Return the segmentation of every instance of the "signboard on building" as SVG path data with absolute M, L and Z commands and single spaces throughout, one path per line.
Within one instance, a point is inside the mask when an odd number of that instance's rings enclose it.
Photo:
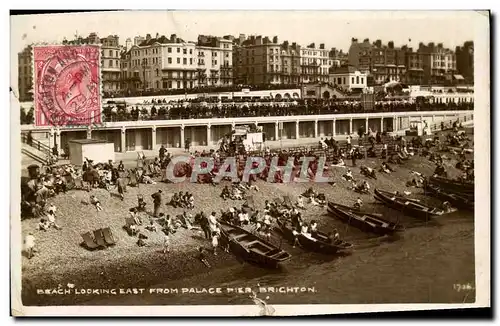
M 102 101 L 101 90 L 101 50 L 99 45 L 79 45 L 73 46 L 54 45 L 50 46 L 33 46 L 34 74 L 34 94 L 35 126 L 58 126 L 89 125 L 101 122 L 101 105 Z

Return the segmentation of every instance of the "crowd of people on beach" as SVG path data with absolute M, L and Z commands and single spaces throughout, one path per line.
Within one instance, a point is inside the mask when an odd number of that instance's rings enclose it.
M 300 210 L 304 210 L 307 204 L 323 207 L 328 199 L 311 188 L 293 200 L 280 203 L 266 201 L 262 215 L 252 203 L 251 192 L 260 190 L 255 182 L 259 178 L 267 180 L 270 170 L 265 170 L 251 178 L 248 182 L 238 181 L 224 186 L 220 195 L 224 200 L 245 201 L 240 208 L 233 206 L 219 212 L 194 214 L 187 212 L 196 208 L 194 195 L 187 192 L 177 192 L 166 202 L 161 189 L 151 195 L 152 207 L 149 207 L 142 193 L 137 196 L 137 206 L 130 208 L 128 221 L 124 227 L 131 236 L 137 237 L 137 246 L 150 246 L 148 232 L 162 232 L 164 252 L 169 252 L 171 247 L 171 237 L 181 228 L 202 234 L 211 242 L 214 255 L 222 240 L 219 220 L 246 227 L 267 240 L 271 239 L 271 231 L 277 219 L 289 221 L 294 227 L 294 232 L 313 235 L 317 227 L 317 221 L 304 222 Z M 355 180 L 352 171 L 356 166 L 356 160 L 367 157 L 367 151 L 363 154 L 364 144 L 369 144 L 373 157 L 385 158 L 377 172 L 389 174 L 397 170 L 393 165 L 402 165 L 414 155 L 426 157 L 437 165 L 433 175 L 447 176 L 444 161 L 449 159 L 443 153 L 444 149 L 459 158 L 456 167 L 463 170 L 462 181 L 474 181 L 474 169 L 473 160 L 467 159 L 469 138 L 460 129 L 457 121 L 448 132 L 443 145 L 438 137 L 425 139 L 415 137 L 409 141 L 404 137 L 394 137 L 368 132 L 354 145 L 350 136 L 342 144 L 332 139 L 322 139 L 317 148 L 301 148 L 273 151 L 266 149 L 262 155 L 268 164 L 274 158 L 278 158 L 279 166 L 284 166 L 289 158 L 294 158 L 294 170 L 297 176 L 302 164 L 299 159 L 305 156 L 316 157 L 309 165 L 308 176 L 313 177 L 319 167 L 318 162 L 321 155 L 330 158 L 325 170 L 339 167 L 347 170 L 341 177 L 352 185 L 348 188 L 360 193 L 369 193 L 371 188 L 367 180 Z M 106 210 L 93 189 L 99 187 L 105 189 L 118 200 L 124 200 L 128 187 L 136 187 L 140 184 L 152 184 L 168 181 L 165 170 L 173 156 L 162 146 L 157 157 L 147 159 L 143 153 L 139 153 L 136 168 L 126 169 L 123 162 L 96 163 L 87 159 L 80 168 L 72 165 L 47 166 L 30 176 L 30 180 L 22 186 L 22 215 L 40 219 L 36 229 L 43 232 L 53 228 L 57 230 L 64 229 L 57 222 L 57 207 L 50 201 L 52 197 L 65 193 L 73 189 L 82 189 L 90 192 L 88 201 L 82 201 L 82 205 L 92 205 L 98 212 Z M 191 163 L 182 165 L 175 169 L 174 174 L 190 177 L 195 159 L 200 156 L 213 157 L 216 163 L 211 173 L 198 176 L 197 182 L 217 184 L 214 180 L 227 153 L 220 150 L 191 152 Z M 25 238 L 25 249 L 31 259 L 36 251 L 34 232 L 30 231 Z M 365 163 L 359 167 L 360 176 L 370 179 L 377 179 L 376 168 Z M 422 174 L 412 170 L 411 179 L 405 184 L 409 187 L 422 187 L 425 180 Z M 248 153 L 237 157 L 238 175 L 240 179 Z M 164 213 L 165 205 L 183 209 L 183 213 L 176 216 Z M 205 248 L 199 247 L 200 260 L 208 266 Z M 358 196 L 351 205 L 359 209 L 364 203 Z M 283 182 L 283 175 L 278 170 L 273 182 Z M 335 229 L 331 234 L 333 239 L 338 239 L 338 233 Z M 347 167 L 344 159 L 352 159 L 351 167 Z M 149 219 L 144 219 L 144 212 Z

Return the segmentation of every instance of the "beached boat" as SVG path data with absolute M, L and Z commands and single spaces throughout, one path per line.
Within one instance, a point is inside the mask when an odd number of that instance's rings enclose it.
M 384 219 L 379 215 L 366 213 L 362 212 L 350 207 L 329 202 L 328 205 L 328 211 L 329 215 L 366 232 L 369 232 L 381 235 L 392 235 L 398 232 L 404 231 L 404 226 L 400 224 L 388 221 Z
M 239 256 L 245 260 L 258 264 L 265 267 L 278 267 L 278 264 L 286 261 L 291 258 L 290 254 L 283 250 L 252 233 L 237 226 L 223 221 L 219 221 L 222 235 L 229 244 L 230 249 L 235 255 Z
M 445 191 L 454 193 L 459 194 L 474 194 L 474 182 L 464 182 L 459 180 L 455 180 L 437 176 L 433 176 L 429 178 L 429 183 L 433 184 Z
M 457 208 L 470 210 L 474 210 L 474 196 L 466 194 L 459 194 L 448 192 L 442 189 L 438 186 L 427 182 L 424 186 L 424 190 L 426 194 L 433 196 L 441 200 L 450 202 L 453 206 Z
M 306 235 L 299 233 L 294 234 L 292 225 L 289 222 L 278 219 L 277 223 L 279 227 L 278 228 L 282 234 L 284 238 L 294 244 L 296 238 L 301 247 L 306 250 L 325 254 L 329 254 L 344 253 L 352 250 L 353 246 L 352 244 L 342 240 L 332 243 L 331 242 L 327 234 L 318 231 L 314 238 L 306 236 Z
M 374 194 L 375 199 L 379 200 L 387 206 L 403 213 L 410 216 L 421 219 L 426 220 L 426 221 L 439 216 L 443 215 L 447 213 L 442 209 L 425 205 L 414 199 L 410 199 L 400 195 L 390 192 L 378 189 L 375 189 Z

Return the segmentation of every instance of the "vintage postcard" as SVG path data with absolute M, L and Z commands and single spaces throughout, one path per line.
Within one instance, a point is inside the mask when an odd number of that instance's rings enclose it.
M 155 315 L 162 316 L 279 316 L 478 307 L 490 307 L 490 118 L 489 11 L 246 11 L 127 11 L 11 16 L 11 128 L 12 136 L 11 225 L 11 313 L 15 316 Z

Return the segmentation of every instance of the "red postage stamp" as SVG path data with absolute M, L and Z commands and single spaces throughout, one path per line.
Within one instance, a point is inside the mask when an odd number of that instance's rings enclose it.
M 100 65 L 100 47 L 92 45 L 57 46 L 37 46 L 33 48 L 34 66 L 34 88 L 35 126 L 56 126 L 87 125 L 101 122 Z

